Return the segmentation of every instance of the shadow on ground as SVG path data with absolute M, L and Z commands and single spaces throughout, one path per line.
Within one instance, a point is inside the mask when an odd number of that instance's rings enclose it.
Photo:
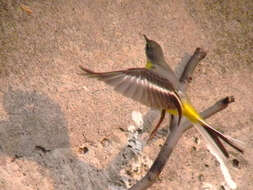
M 4 162 L 5 156 L 11 157 L 12 161 L 17 160 L 36 162 L 44 172 L 42 172 L 45 176 L 40 177 L 48 177 L 52 179 L 54 185 L 54 189 L 65 189 L 68 187 L 71 189 L 84 189 L 103 189 L 107 186 L 106 177 L 101 171 L 83 162 L 78 160 L 72 152 L 70 148 L 67 126 L 67 123 L 61 110 L 60 106 L 53 101 L 46 95 L 36 91 L 28 92 L 20 90 L 14 90 L 11 88 L 4 94 L 3 103 L 5 111 L 8 115 L 8 119 L 0 122 L 0 130 L 1 166 Z M 33 182 L 31 178 L 30 182 L 32 187 Z

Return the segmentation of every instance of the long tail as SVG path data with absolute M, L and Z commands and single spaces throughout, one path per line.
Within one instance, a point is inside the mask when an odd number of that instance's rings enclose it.
M 184 110 L 183 108 L 183 113 L 194 125 L 200 133 L 206 142 L 209 149 L 212 153 L 214 153 L 224 159 L 226 156 L 228 159 L 229 155 L 228 152 L 224 146 L 221 141 L 222 140 L 232 147 L 233 148 L 242 153 L 243 153 L 243 151 L 236 143 L 240 142 L 239 141 L 223 134 L 215 129 L 206 122 L 204 120 L 197 112 L 193 107 L 188 101 L 184 101 L 183 104 Z
M 218 132 L 211 127 L 207 125 L 205 121 L 201 120 L 198 124 L 197 122 L 195 126 L 201 134 L 203 136 L 207 143 L 207 147 L 209 150 L 217 160 L 219 162 L 222 173 L 227 184 L 231 189 L 235 189 L 237 188 L 237 184 L 234 182 L 226 165 L 226 158 L 224 158 L 229 156 L 229 155 L 227 151 L 223 145 L 218 137 L 222 138 L 223 140 L 224 138 L 227 139 L 223 141 L 228 142 L 230 142 L 228 144 L 230 145 L 237 150 L 238 150 L 241 152 L 243 151 L 237 147 L 233 145 L 231 145 L 231 143 L 228 139 L 228 138 Z
M 213 139 L 221 150 L 223 150 L 223 153 L 227 156 L 225 157 L 229 157 L 229 156 L 225 148 L 220 140 L 221 139 L 233 148 L 238 151 L 242 153 L 243 153 L 242 147 L 241 149 L 238 145 L 237 145 L 240 141 L 228 136 L 226 136 L 220 132 L 211 127 L 210 125 L 203 120 L 201 122 L 202 126 Z

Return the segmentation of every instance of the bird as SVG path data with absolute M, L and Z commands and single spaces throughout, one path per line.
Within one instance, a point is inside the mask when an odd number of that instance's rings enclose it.
M 221 140 L 222 140 L 239 152 L 243 153 L 242 148 L 237 145 L 236 140 L 231 137 L 226 136 L 214 128 L 203 119 L 192 104 L 184 91 L 180 87 L 180 82 L 171 68 L 167 63 L 162 48 L 158 42 L 150 39 L 144 34 L 145 42 L 146 40 L 145 51 L 147 61 L 145 67 L 139 68 L 132 68 L 121 70 L 106 72 L 96 72 L 84 67 L 80 65 L 80 69 L 82 70 L 82 75 L 102 81 L 111 86 L 118 92 L 125 96 L 143 104 L 154 109 L 161 110 L 161 114 L 160 119 L 154 130 L 151 132 L 150 138 L 154 135 L 163 120 L 166 113 L 178 116 L 178 126 L 183 116 L 187 118 L 199 132 L 206 142 L 209 149 L 214 152 L 223 159 L 229 158 L 228 150 L 224 146 Z

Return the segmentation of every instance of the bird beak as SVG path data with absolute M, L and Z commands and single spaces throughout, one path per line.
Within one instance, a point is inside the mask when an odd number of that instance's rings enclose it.
M 144 34 L 143 33 L 144 39 L 145 37 L 146 42 L 150 41 L 146 35 Z

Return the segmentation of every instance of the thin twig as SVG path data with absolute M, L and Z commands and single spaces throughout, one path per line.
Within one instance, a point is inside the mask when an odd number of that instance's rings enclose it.
M 176 120 L 172 120 L 171 124 L 173 129 L 166 139 L 165 143 L 161 149 L 161 150 L 149 171 L 144 177 L 128 190 L 145 190 L 152 185 L 160 174 L 165 165 L 169 158 L 175 146 L 185 130 L 189 129 L 191 127 L 191 123 L 187 121 L 183 122 L 180 126 L 176 127 L 177 123 L 178 122 L 173 122 Z M 207 118 L 224 109 L 231 103 L 234 101 L 234 97 L 226 97 L 217 102 L 201 113 L 201 116 L 206 119 Z

